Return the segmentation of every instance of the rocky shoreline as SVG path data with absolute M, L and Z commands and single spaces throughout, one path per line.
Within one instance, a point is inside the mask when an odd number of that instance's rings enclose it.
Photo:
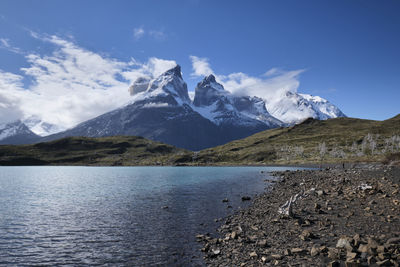
M 400 168 L 392 166 L 369 166 L 361 168 L 343 169 L 328 168 L 324 170 L 305 170 L 273 173 L 280 178 L 269 191 L 255 198 L 251 206 L 227 218 L 218 230 L 219 236 L 197 235 L 198 241 L 203 243 L 204 258 L 207 266 L 399 266 L 400 260 Z M 288 200 L 292 200 L 290 206 Z

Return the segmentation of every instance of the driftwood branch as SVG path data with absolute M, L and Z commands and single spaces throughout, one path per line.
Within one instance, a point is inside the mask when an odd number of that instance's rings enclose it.
M 305 191 L 300 192 L 295 195 L 290 197 L 290 198 L 286 203 L 279 207 L 278 212 L 280 214 L 291 217 L 295 217 L 294 216 L 292 208 L 295 203 L 299 200 L 306 197 L 311 193 L 315 191 L 315 188 L 313 188 L 309 190 L 305 192 Z

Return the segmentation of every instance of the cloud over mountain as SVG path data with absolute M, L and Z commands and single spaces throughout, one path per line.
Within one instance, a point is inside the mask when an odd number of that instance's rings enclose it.
M 190 56 L 192 63 L 192 70 L 193 68 L 192 76 L 196 77 L 209 75 L 210 74 L 214 74 L 219 82 L 229 91 L 234 94 L 238 95 L 257 96 L 266 99 L 279 97 L 287 92 L 296 93 L 300 83 L 300 74 L 306 70 L 302 69 L 289 71 L 285 71 L 274 68 L 270 69 L 264 74 L 260 76 L 252 76 L 242 72 L 236 72 L 225 75 L 218 74 L 213 71 L 207 58 L 202 58 L 195 56 Z
M 21 72 L 17 74 L 0 70 L 0 123 L 10 122 L 19 119 L 23 120 L 32 119 L 56 126 L 55 128 L 62 130 L 120 107 L 130 100 L 128 89 L 132 83 L 140 77 L 147 77 L 151 79 L 172 68 L 177 64 L 174 60 L 168 60 L 152 57 L 145 62 L 140 62 L 132 58 L 128 61 L 121 61 L 100 53 L 91 51 L 78 45 L 72 38 L 64 38 L 54 35 L 47 35 L 30 32 L 32 37 L 52 48 L 48 54 L 42 54 L 22 51 L 21 55 L 25 57 L 28 65 L 20 69 Z M 190 58 L 193 70 L 191 77 L 202 77 L 214 73 L 217 81 L 223 85 L 225 89 L 238 96 L 256 96 L 265 99 L 267 103 L 279 99 L 288 92 L 296 93 L 300 83 L 299 78 L 304 69 L 285 71 L 274 68 L 259 76 L 254 76 L 241 72 L 236 72 L 228 74 L 215 74 L 207 58 L 199 57 L 192 55 Z M 8 39 L 4 39 L 3 49 L 9 49 L 10 45 Z M 138 37 L 143 33 L 137 28 Z
M 142 63 L 133 59 L 127 63 L 90 51 L 79 46 L 72 41 L 55 36 L 50 36 L 31 33 L 32 37 L 55 46 L 53 52 L 49 55 L 42 55 L 28 52 L 25 57 L 28 63 L 27 67 L 21 68 L 23 75 L 19 75 L 8 72 L 0 71 L 0 108 L 4 116 L 0 116 L 0 123 L 35 116 L 49 123 L 61 126 L 63 128 L 69 128 L 81 122 L 119 107 L 129 100 L 128 86 L 139 77 L 146 76 L 153 77 L 176 65 L 176 61 L 151 58 L 146 62 Z

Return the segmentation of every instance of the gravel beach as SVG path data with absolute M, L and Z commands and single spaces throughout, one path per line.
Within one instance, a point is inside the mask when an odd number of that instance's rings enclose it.
M 254 199 L 252 205 L 227 218 L 218 230 L 218 236 L 198 235 L 197 240 L 203 243 L 204 260 L 208 266 L 399 266 L 400 260 L 400 166 L 364 165 L 357 168 L 329 168 L 322 170 L 304 170 L 273 173 L 278 179 L 268 191 Z M 292 204 L 287 203 L 291 198 Z

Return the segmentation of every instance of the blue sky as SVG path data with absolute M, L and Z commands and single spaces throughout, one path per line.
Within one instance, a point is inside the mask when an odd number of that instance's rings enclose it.
M 180 64 L 189 90 L 193 90 L 201 75 L 210 71 L 222 76 L 240 73 L 255 79 L 269 79 L 264 74 L 268 71 L 278 77 L 279 84 L 287 82 L 289 87 L 301 93 L 307 93 L 323 97 L 335 104 L 349 117 L 384 120 L 400 113 L 400 15 L 400 1 L 393 0 L 315 1 L 208 1 L 198 0 L 176 1 L 153 1 L 49 0 L 33 1 L 1 0 L 0 5 L 0 68 L 3 79 L 0 83 L 4 90 L 16 90 L 14 98 L 0 97 L 0 101 L 8 101 L 9 114 L 4 115 L 8 109 L 1 110 L 0 120 L 32 111 L 41 103 L 47 105 L 44 100 L 38 100 L 33 107 L 21 109 L 18 105 L 28 102 L 19 100 L 24 91 L 35 90 L 36 95 L 50 94 L 59 89 L 50 82 L 53 78 L 38 73 L 43 60 L 58 61 L 54 57 L 67 58 L 77 55 L 82 58 L 89 55 L 94 62 L 99 57 L 106 60 L 94 65 L 116 70 L 110 74 L 117 78 L 106 86 L 117 88 L 113 92 L 122 92 L 125 84 L 118 83 L 118 71 L 130 69 L 129 62 L 140 62 L 139 67 L 156 74 L 154 67 L 169 65 L 168 61 L 155 64 L 150 63 L 151 58 L 174 61 Z M 87 112 L 86 116 L 69 120 L 72 124 L 118 105 L 113 103 L 92 113 L 86 111 L 80 106 L 68 116 L 77 116 Z M 98 107 L 101 96 L 99 92 L 89 101 L 93 107 Z M 79 96 L 76 103 L 62 102 L 63 107 L 73 109 L 83 96 Z M 115 101 L 123 101 L 124 97 L 118 98 L 109 93 Z M 193 65 L 194 61 L 199 63 L 197 73 Z M 36 87 L 42 83 L 47 85 L 46 89 Z M 51 114 L 56 106 L 45 111 Z M 124 79 L 136 76 L 128 73 Z M 67 118 L 48 118 L 54 121 Z M 108 83 L 108 75 L 101 83 Z M 103 73 L 105 69 L 99 69 L 97 73 Z M 59 79 L 75 79 L 70 77 Z

